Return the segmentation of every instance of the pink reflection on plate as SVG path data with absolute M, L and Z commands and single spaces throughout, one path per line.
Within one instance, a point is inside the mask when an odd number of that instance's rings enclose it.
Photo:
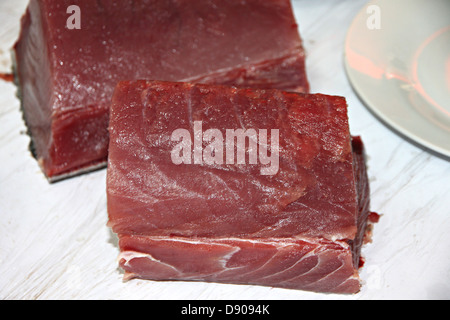
M 423 42 L 414 55 L 412 72 L 413 78 L 413 86 L 416 91 L 425 99 L 426 99 L 428 103 L 436 108 L 441 112 L 450 117 L 450 111 L 447 110 L 432 97 L 428 93 L 424 88 L 419 76 L 418 67 L 419 69 L 419 59 L 422 54 L 427 47 L 435 40 L 440 36 L 449 31 L 450 31 L 450 25 L 439 30 L 430 36 Z M 447 82 L 447 87 L 450 87 L 450 52 L 445 65 L 443 67 L 446 73 L 445 77 Z

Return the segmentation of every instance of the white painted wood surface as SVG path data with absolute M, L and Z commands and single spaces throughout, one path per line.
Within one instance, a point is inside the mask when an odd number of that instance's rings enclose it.
M 122 283 L 122 273 L 117 267 L 118 248 L 115 237 L 106 226 L 107 218 L 105 188 L 105 170 L 52 185 L 48 184 L 28 150 L 29 139 L 26 135 L 13 84 L 0 81 L 0 299 L 292 299 L 450 299 L 450 161 L 435 156 L 411 144 L 390 130 L 371 115 L 352 90 L 346 77 L 343 65 L 344 38 L 352 19 L 365 4 L 366 0 L 292 0 L 308 54 L 307 66 L 313 92 L 341 95 L 348 99 L 351 130 L 354 135 L 361 135 L 366 143 L 372 192 L 372 209 L 383 214 L 379 224 L 375 226 L 373 243 L 365 247 L 366 264 L 361 275 L 366 284 L 360 293 L 354 296 L 323 295 L 299 291 L 260 287 L 200 283 L 136 281 Z M 8 72 L 10 67 L 9 50 L 17 38 L 20 17 L 26 6 L 27 0 L 0 0 L 0 72 Z

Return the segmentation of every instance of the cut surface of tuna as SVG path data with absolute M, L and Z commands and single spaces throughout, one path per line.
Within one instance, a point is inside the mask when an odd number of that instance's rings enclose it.
M 292 8 L 289 0 L 195 0 L 119 0 L 98 1 L 86 0 L 31 0 L 22 22 L 21 34 L 15 46 L 15 72 L 25 120 L 32 138 L 32 148 L 46 176 L 52 181 L 92 169 L 105 163 L 107 158 L 109 108 L 113 91 L 118 82 L 123 80 L 146 79 L 227 84 L 247 87 L 268 88 L 307 92 L 309 88 L 305 70 L 305 56 Z
M 153 81 L 128 81 L 119 83 L 113 96 L 110 124 L 110 143 L 107 182 L 109 225 L 120 237 L 121 265 L 126 271 L 126 278 L 140 278 L 158 280 L 198 280 L 231 283 L 246 283 L 323 292 L 356 293 L 359 289 L 358 271 L 361 259 L 361 249 L 369 233 L 370 194 L 362 139 L 350 136 L 346 101 L 342 97 L 288 92 L 277 90 L 249 89 L 215 85 Z
M 291 238 L 287 239 L 261 239 L 183 238 L 131 236 L 127 235 L 120 238 L 120 246 L 122 251 L 119 258 L 121 267 L 126 271 L 125 279 L 141 278 L 162 281 L 171 281 L 176 280 L 269 286 L 273 287 L 330 293 L 351 294 L 360 291 L 360 279 L 357 272 L 353 266 L 352 254 L 348 244 L 344 242 L 334 242 L 323 240 L 307 239 L 303 240 Z

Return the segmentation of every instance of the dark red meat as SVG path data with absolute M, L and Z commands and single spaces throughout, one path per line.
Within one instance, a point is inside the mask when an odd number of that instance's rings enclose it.
M 22 20 L 22 32 L 15 47 L 16 57 L 16 71 L 25 118 L 31 135 L 34 151 L 47 177 L 53 180 L 104 164 L 107 158 L 108 136 L 107 130 L 110 101 L 115 86 L 120 80 L 147 79 L 228 84 L 262 88 L 277 88 L 287 90 L 308 91 L 302 44 L 289 0 L 147 0 L 110 0 L 106 1 L 78 0 L 31 0 L 26 13 Z M 67 10 L 70 5 L 77 5 L 80 9 L 80 29 L 70 29 L 66 27 L 72 12 Z
M 1 79 L 7 82 L 13 82 L 14 80 L 14 76 L 13 74 L 1 73 L 0 74 L 0 79 Z
M 334 242 L 318 239 L 272 239 L 208 238 L 152 237 L 125 235 L 120 238 L 121 253 L 119 258 L 121 267 L 126 270 L 125 279 L 142 278 L 140 279 L 200 281 L 223 283 L 259 285 L 311 291 L 317 292 L 350 294 L 360 291 L 360 281 L 357 270 L 353 267 L 351 250 L 346 242 Z
M 361 248 L 366 235 L 370 200 L 363 145 L 360 138 L 352 138 L 349 131 L 346 102 L 344 98 L 333 96 L 292 93 L 276 90 L 247 89 L 221 86 L 151 81 L 121 82 L 115 90 L 111 112 L 108 181 L 108 200 L 109 224 L 121 239 L 122 265 L 129 277 L 138 277 L 150 279 L 184 279 L 269 285 L 326 292 L 355 292 L 360 289 L 357 277 Z M 241 165 L 237 164 L 174 164 L 170 156 L 177 144 L 170 136 L 178 129 L 185 129 L 193 135 L 197 122 L 202 122 L 202 130 L 217 129 L 225 135 L 228 129 L 279 130 L 279 169 L 275 175 L 261 175 L 262 163 Z M 228 263 L 246 271 L 238 278 Z M 245 151 L 250 152 L 250 141 L 246 142 Z M 196 273 L 203 260 L 205 268 Z M 187 256 L 199 258 L 195 264 Z M 292 256 L 292 260 L 284 260 L 283 255 Z M 280 277 L 265 277 L 273 273 Z

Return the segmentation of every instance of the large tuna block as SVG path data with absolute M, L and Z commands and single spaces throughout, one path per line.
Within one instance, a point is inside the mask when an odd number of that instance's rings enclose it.
M 227 84 L 263 88 L 275 88 L 297 91 L 308 91 L 302 44 L 289 0 L 119 0 L 98 1 L 86 0 L 31 0 L 23 19 L 20 37 L 15 47 L 16 73 L 24 114 L 32 139 L 32 147 L 46 176 L 53 181 L 98 167 L 106 163 L 108 142 L 108 113 L 113 91 L 118 82 L 122 80 L 146 79 Z
M 110 124 L 110 147 L 107 183 L 109 225 L 119 236 L 122 253 L 121 265 L 127 272 L 126 278 L 197 280 L 267 285 L 326 292 L 355 292 L 359 290 L 358 273 L 361 249 L 369 229 L 368 221 L 370 200 L 363 145 L 360 138 L 352 138 L 349 131 L 346 101 L 343 97 L 294 93 L 277 90 L 250 89 L 213 85 L 151 81 L 133 81 L 119 83 L 113 97 Z

